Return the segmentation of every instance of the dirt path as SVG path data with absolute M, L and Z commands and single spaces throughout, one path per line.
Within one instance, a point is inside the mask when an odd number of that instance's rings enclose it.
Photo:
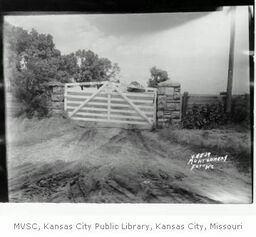
M 157 133 L 147 131 L 129 130 L 114 128 L 104 128 L 98 129 L 78 128 L 60 136 L 26 145 L 10 146 L 8 150 L 9 183 L 10 201 L 15 202 L 85 202 L 140 203 L 144 202 L 157 203 L 248 203 L 251 199 L 251 188 L 250 177 L 239 172 L 230 160 L 212 170 L 191 170 L 187 164 L 188 160 L 195 152 L 188 146 L 181 145 L 162 140 Z

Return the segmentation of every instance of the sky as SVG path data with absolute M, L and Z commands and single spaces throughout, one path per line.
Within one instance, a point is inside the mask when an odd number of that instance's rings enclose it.
M 187 91 L 191 94 L 215 94 L 226 90 L 228 67 L 228 63 L 230 32 L 230 16 L 228 8 L 213 12 L 189 13 L 165 13 L 143 14 L 88 14 L 76 15 L 72 14 L 66 15 L 39 15 L 5 16 L 5 21 L 28 30 L 35 29 L 40 33 L 52 34 L 57 49 L 63 54 L 74 52 L 79 49 L 92 50 L 101 57 L 105 57 L 118 64 L 121 68 L 120 77 L 121 82 L 128 83 L 136 80 L 145 86 L 150 76 L 150 68 L 154 66 L 167 71 L 171 80 L 180 83 L 182 92 Z M 236 7 L 236 21 L 233 94 L 249 93 L 249 91 L 248 11 L 248 7 Z

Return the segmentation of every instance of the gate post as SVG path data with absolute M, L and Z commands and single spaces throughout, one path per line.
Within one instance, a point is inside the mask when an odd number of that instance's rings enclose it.
M 182 97 L 182 119 L 186 114 L 188 102 L 188 92 L 184 92 L 183 96 Z
M 63 115 L 64 107 L 65 107 L 64 102 L 64 98 L 65 84 L 63 83 L 58 82 L 54 81 L 55 82 L 51 82 L 44 84 L 48 87 L 49 91 L 49 99 L 48 104 L 49 114 L 54 116 L 58 116 Z
M 180 123 L 181 119 L 181 92 L 180 94 L 181 88 L 180 83 L 169 80 L 168 80 L 158 84 L 157 91 L 157 122 L 157 126 L 160 127 L 167 127 L 170 125 L 177 125 Z

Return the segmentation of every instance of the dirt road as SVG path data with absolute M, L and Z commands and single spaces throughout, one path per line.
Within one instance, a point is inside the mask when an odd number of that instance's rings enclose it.
M 239 172 L 229 156 L 225 163 L 221 163 L 211 170 L 197 169 L 191 170 L 191 166 L 187 164 L 190 157 L 195 153 L 208 151 L 204 150 L 197 151 L 188 146 L 178 144 L 162 139 L 157 132 L 133 130 L 128 130 L 117 128 L 82 128 L 78 126 L 64 131 L 59 134 L 44 139 L 31 141 L 21 145 L 9 143 L 8 152 L 9 192 L 11 202 L 56 202 L 139 203 L 249 203 L 251 199 L 251 188 L 250 175 Z

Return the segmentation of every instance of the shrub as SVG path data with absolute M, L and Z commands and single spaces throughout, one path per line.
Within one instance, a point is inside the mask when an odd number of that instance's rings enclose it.
M 245 122 L 249 122 L 250 118 L 250 106 L 249 95 L 245 94 L 247 95 L 238 96 L 233 98 L 232 100 L 232 104 L 230 118 L 231 121 L 237 123 Z
M 22 104 L 22 113 L 20 114 L 25 114 L 30 118 L 34 116 L 39 117 L 43 117 L 47 115 L 48 113 L 48 109 L 49 93 L 48 89 L 42 82 L 38 77 L 39 76 L 33 73 L 34 72 L 27 70 L 23 70 L 25 71 L 20 72 L 16 79 L 13 82 L 12 88 L 13 92 L 12 92 L 17 100 Z
M 214 128 L 220 125 L 224 125 L 228 123 L 232 123 L 243 124 L 249 126 L 250 116 L 250 103 L 248 95 L 240 95 L 232 97 L 232 105 L 230 114 L 225 112 L 225 106 L 223 103 L 213 104 L 208 104 L 199 106 L 197 105 L 193 105 L 192 110 L 188 111 L 182 120 L 182 127 L 190 129 L 209 129 Z
M 215 127 L 218 125 L 222 125 L 226 123 L 228 119 L 228 117 L 225 112 L 225 110 L 223 104 L 219 103 L 217 104 L 210 104 L 212 105 L 207 104 L 202 106 L 195 105 L 193 106 L 191 111 L 188 111 L 182 120 L 182 126 L 183 128 L 194 129 L 210 129 Z

